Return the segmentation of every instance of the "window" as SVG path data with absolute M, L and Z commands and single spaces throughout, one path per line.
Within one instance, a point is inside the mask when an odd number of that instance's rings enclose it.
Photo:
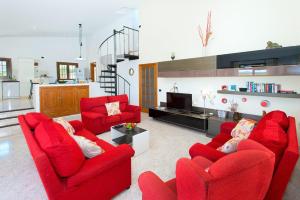
M 11 75 L 11 59 L 9 58 L 0 58 L 0 78 L 9 78 Z
M 57 62 L 57 79 L 60 80 L 72 80 L 76 79 L 76 70 L 78 67 L 78 63 L 59 62 Z

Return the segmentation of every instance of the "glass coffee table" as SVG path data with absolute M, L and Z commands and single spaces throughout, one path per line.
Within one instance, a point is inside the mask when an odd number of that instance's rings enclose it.
M 144 152 L 149 149 L 149 131 L 138 127 L 134 127 L 136 128 L 130 130 L 125 127 L 121 123 L 121 125 L 112 126 L 111 129 L 111 133 L 112 141 L 117 144 L 130 144 L 135 151 L 135 156 L 136 156 Z

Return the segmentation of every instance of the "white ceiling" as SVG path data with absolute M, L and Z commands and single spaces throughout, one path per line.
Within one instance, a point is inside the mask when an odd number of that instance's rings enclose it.
M 78 24 L 82 22 L 83 26 L 84 34 L 89 34 L 116 19 L 122 17 L 122 15 L 133 12 L 137 9 L 139 0 L 0 0 L 1 9 L 0 10 L 0 22 L 1 26 L 0 31 L 0 37 L 9 36 L 62 36 L 69 37 L 78 35 Z

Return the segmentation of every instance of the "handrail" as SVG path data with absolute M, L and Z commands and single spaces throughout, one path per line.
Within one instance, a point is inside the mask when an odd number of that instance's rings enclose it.
M 131 29 L 132 30 L 140 32 L 139 31 L 139 30 L 129 27 L 125 26 L 122 27 L 124 28 Z
M 111 35 L 107 38 L 99 45 L 98 50 L 100 50 L 100 49 L 105 42 L 106 42 L 111 38 L 117 34 L 125 34 L 125 33 L 121 32 L 125 30 L 123 29 L 119 31 L 117 31 Z
M 130 87 L 131 85 L 125 78 L 118 74 L 117 75 L 117 76 L 124 80 Z

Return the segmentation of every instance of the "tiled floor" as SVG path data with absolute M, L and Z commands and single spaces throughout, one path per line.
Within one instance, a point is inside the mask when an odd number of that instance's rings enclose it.
M 150 131 L 150 149 L 144 153 L 133 158 L 132 163 L 132 185 L 130 189 L 123 192 L 114 198 L 118 200 L 126 200 L 141 199 L 141 195 L 137 183 L 138 176 L 144 171 L 152 170 L 164 180 L 174 177 L 176 160 L 181 157 L 188 157 L 188 148 L 195 142 L 207 143 L 210 139 L 199 132 L 171 125 L 153 120 L 145 115 L 142 115 L 142 122 L 140 126 Z M 46 195 L 25 141 L 22 134 L 19 126 L 16 126 L 0 130 L 0 200 L 40 200 L 47 199 Z M 284 200 L 295 200 L 300 199 L 300 193 L 298 192 L 300 187 L 300 164 L 299 161 L 285 195 Z M 99 137 L 109 142 L 111 141 L 110 132 L 99 135 Z M 72 119 L 80 118 L 77 116 L 73 116 Z

